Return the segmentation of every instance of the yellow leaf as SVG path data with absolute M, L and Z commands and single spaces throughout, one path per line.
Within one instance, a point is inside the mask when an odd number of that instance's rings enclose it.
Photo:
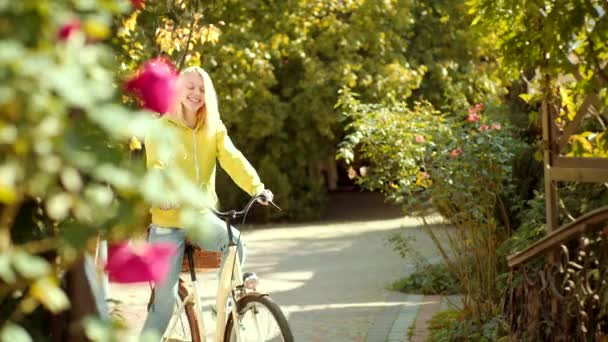
M 572 121 L 574 117 L 576 114 L 576 108 L 572 94 L 569 90 L 563 87 L 560 87 L 559 92 L 560 90 L 560 96 L 562 100 L 562 106 L 565 110 L 568 120 Z
M 130 140 L 129 145 L 130 151 L 139 150 L 142 148 L 142 145 L 140 141 L 137 137 L 133 136 Z
M 96 40 L 103 40 L 109 37 L 111 32 L 109 27 L 104 24 L 94 20 L 87 20 L 84 25 L 84 30 L 87 36 Z
M 123 23 L 123 27 L 127 33 L 128 32 L 135 30 L 135 29 L 137 22 L 137 18 L 140 12 L 141 11 L 134 11 Z
M 50 311 L 53 313 L 59 312 L 69 308 L 70 304 L 69 300 L 63 291 L 58 285 L 58 280 L 54 277 L 49 276 L 38 279 L 31 287 L 29 293 L 31 297 L 35 299 L 43 305 Z
M 211 24 L 204 26 L 201 30 L 201 41 L 202 43 L 209 42 L 213 44 L 217 43 L 219 40 L 219 36 L 221 32 L 217 27 L 212 24 Z
M 9 204 L 14 202 L 16 198 L 16 194 L 13 188 L 11 188 L 5 185 L 0 184 L 0 203 L 2 203 Z

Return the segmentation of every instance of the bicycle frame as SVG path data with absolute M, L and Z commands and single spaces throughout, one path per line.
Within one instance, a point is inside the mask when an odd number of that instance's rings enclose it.
M 227 320 L 226 309 L 226 304 L 229 297 L 232 296 L 233 302 L 231 313 L 233 316 L 233 321 L 237 322 L 238 315 L 236 306 L 237 300 L 235 297 L 234 291 L 243 284 L 240 262 L 237 251 L 237 247 L 232 238 L 232 233 L 229 228 L 229 241 L 228 252 L 219 276 L 218 288 L 216 294 L 216 307 L 217 311 L 215 321 L 216 321 L 215 338 L 215 342 L 223 342 Z M 200 292 L 194 269 L 190 268 L 191 275 L 190 290 L 187 296 L 183 302 L 177 295 L 178 308 L 177 306 L 177 312 L 183 312 L 188 301 L 193 300 L 196 314 L 198 315 L 197 323 L 198 321 L 201 342 L 206 340 L 206 332 L 204 324 L 204 319 L 202 315 L 202 304 L 200 298 Z M 169 325 L 162 338 L 168 340 L 170 334 L 174 329 L 179 320 L 179 316 L 174 314 L 171 319 Z M 236 329 L 237 339 L 241 339 L 239 329 Z M 190 265 L 194 264 L 193 260 L 190 260 Z M 227 225 L 229 226 L 229 222 L 227 219 Z M 187 257 L 191 258 L 190 253 Z

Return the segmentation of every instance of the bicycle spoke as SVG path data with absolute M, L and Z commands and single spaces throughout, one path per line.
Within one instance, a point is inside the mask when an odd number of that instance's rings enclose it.
M 238 328 L 240 332 L 241 342 L 268 341 L 272 342 L 277 341 L 283 341 L 280 328 L 273 315 L 265 306 L 252 304 L 247 307 L 239 318 Z

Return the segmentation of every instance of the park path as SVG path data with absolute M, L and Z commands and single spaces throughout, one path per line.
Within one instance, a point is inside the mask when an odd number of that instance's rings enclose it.
M 432 244 L 420 227 L 417 219 L 402 216 L 399 211 L 374 202 L 366 206 L 366 211 L 376 207 L 384 211 L 384 215 L 367 213 L 371 220 L 363 220 L 361 212 L 356 210 L 338 217 L 330 217 L 324 223 L 246 227 L 242 229 L 248 245 L 247 270 L 255 271 L 260 278 L 260 290 L 270 293 L 272 297 L 287 313 L 296 341 L 407 341 L 407 328 L 416 321 L 417 311 L 426 304 L 435 305 L 428 297 L 398 293 L 387 289 L 391 282 L 405 276 L 413 271 L 414 266 L 403 259 L 384 242 L 389 234 L 403 230 L 408 234 L 416 237 L 418 250 L 430 258 L 435 254 Z M 134 333 L 138 332 L 145 318 L 145 308 L 149 293 L 149 285 L 113 285 L 111 289 L 112 297 L 120 301 L 116 309 Z M 209 292 L 214 290 L 214 273 L 206 273 L 204 291 Z M 380 220 L 373 215 L 388 217 Z

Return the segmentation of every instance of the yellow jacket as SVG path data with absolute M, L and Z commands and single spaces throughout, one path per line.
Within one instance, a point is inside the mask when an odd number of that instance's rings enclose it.
M 177 167 L 187 177 L 199 187 L 206 197 L 201 201 L 215 206 L 218 200 L 215 190 L 215 178 L 216 160 L 219 160 L 221 166 L 235 182 L 241 188 L 252 196 L 264 190 L 264 185 L 253 167 L 233 144 L 227 133 L 225 125 L 220 121 L 211 132 L 200 127 L 193 129 L 185 125 L 180 121 L 170 116 L 164 116 L 159 119 L 164 129 L 172 130 L 179 139 L 172 145 L 175 149 L 171 160 L 160 160 L 157 152 L 158 140 L 149 135 L 145 137 L 146 157 L 146 164 L 149 169 L 154 168 Z M 180 220 L 180 208 L 164 210 L 152 206 L 150 210 L 152 217 L 152 223 L 164 227 L 182 227 Z

